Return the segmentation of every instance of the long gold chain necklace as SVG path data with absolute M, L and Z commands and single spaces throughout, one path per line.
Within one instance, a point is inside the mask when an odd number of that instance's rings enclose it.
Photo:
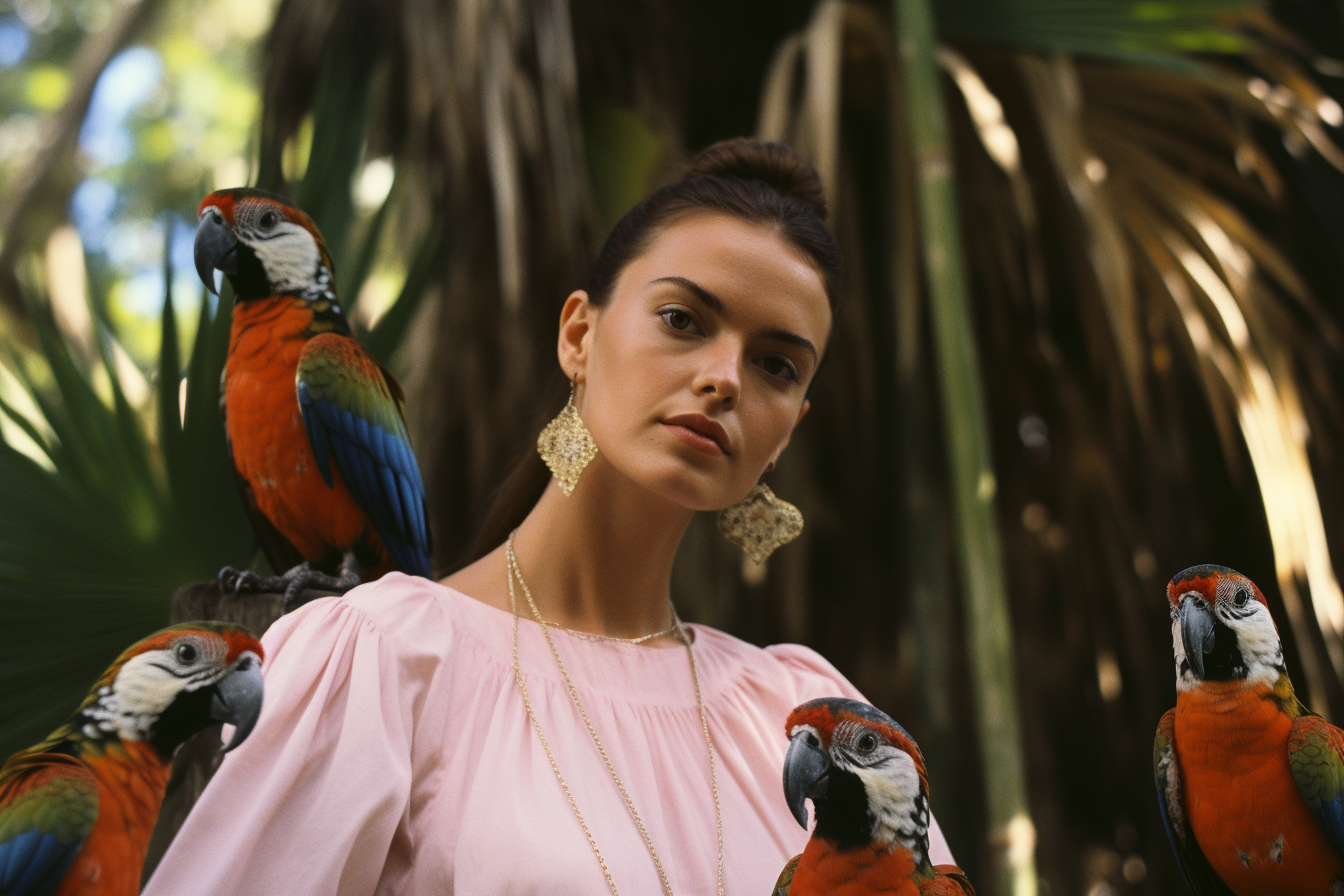
M 550 625 L 541 616 L 523 577 L 513 549 L 515 531 L 509 537 L 506 546 L 510 603 L 513 615 L 512 646 L 513 671 L 529 718 L 537 734 L 556 777 L 601 868 L 612 896 L 618 895 L 611 873 L 588 826 L 585 821 L 552 753 L 530 701 L 522 674 L 518 657 L 518 615 L 514 584 L 516 578 L 554 656 L 568 692 L 629 811 L 634 822 L 651 856 L 665 896 L 672 896 L 670 885 L 650 837 L 592 724 L 581 704 L 578 693 L 570 679 L 549 632 Z M 723 838 L 720 802 L 717 787 L 713 745 L 699 685 L 695 659 L 690 639 L 674 610 L 672 631 L 677 634 L 687 650 L 696 702 L 709 757 L 712 794 L 715 808 L 717 844 L 717 894 L 723 896 Z M 661 632 L 639 639 L 607 639 L 638 643 L 669 632 Z

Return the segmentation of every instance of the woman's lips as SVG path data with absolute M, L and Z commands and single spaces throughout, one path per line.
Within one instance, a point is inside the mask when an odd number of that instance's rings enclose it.
M 708 418 L 698 415 L 684 415 L 663 420 L 666 426 L 685 443 L 702 452 L 711 455 L 726 454 L 727 437 L 723 427 Z

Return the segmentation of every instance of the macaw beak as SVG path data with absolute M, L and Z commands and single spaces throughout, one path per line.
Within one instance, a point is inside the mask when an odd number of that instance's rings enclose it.
M 216 684 L 210 705 L 210 714 L 212 718 L 235 726 L 235 732 L 229 744 L 224 747 L 221 752 L 228 752 L 243 742 L 254 727 L 259 717 L 263 700 L 263 679 L 260 662 L 254 654 L 247 653 L 231 672 Z
M 809 826 L 805 800 L 811 798 L 814 802 L 826 796 L 828 779 L 832 763 L 813 732 L 804 729 L 798 731 L 792 738 L 785 758 L 783 772 L 783 785 L 787 803 L 794 817 L 805 830 Z
M 1179 613 L 1182 640 L 1187 660 L 1201 681 L 1205 678 L 1205 655 L 1214 651 L 1216 636 L 1216 622 L 1209 608 L 1203 599 L 1193 594 L 1187 594 L 1181 598 Z
M 209 291 L 217 294 L 214 282 L 214 271 L 218 269 L 229 275 L 237 274 L 237 240 L 218 209 L 207 207 L 201 217 L 194 245 L 194 259 L 198 274 Z

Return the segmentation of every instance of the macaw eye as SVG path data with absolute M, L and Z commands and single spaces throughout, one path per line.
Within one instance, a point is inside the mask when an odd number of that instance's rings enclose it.
M 1233 598 L 1234 605 L 1238 608 L 1242 608 L 1246 606 L 1250 599 L 1250 593 L 1248 589 L 1242 588 L 1237 591 Z
M 279 213 L 273 210 L 268 210 L 263 212 L 259 219 L 259 226 L 264 230 L 271 230 L 279 223 L 280 219 Z
M 873 732 L 864 732 L 858 739 L 856 743 L 857 749 L 864 754 L 868 754 L 874 751 L 878 745 L 878 738 Z
M 177 658 L 181 663 L 189 665 L 197 659 L 198 653 L 196 646 L 190 643 L 182 643 L 176 646 L 175 653 Z

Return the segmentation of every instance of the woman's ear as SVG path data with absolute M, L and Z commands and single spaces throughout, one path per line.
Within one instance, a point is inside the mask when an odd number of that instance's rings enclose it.
M 567 378 L 573 381 L 583 381 L 596 316 L 599 310 L 591 303 L 585 290 L 576 290 L 567 297 L 561 312 L 558 339 L 558 358 Z

